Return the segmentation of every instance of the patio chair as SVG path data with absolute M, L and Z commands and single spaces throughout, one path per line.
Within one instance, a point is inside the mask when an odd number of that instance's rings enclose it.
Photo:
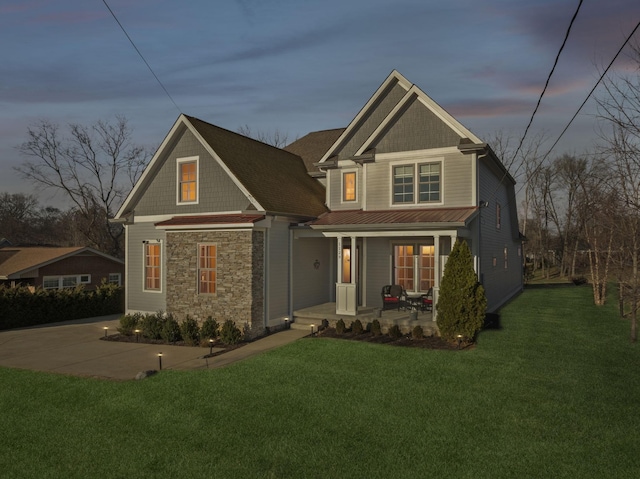
M 432 311 L 433 307 L 433 288 L 430 288 L 426 294 L 422 295 L 421 308 L 422 311 Z
M 384 285 L 381 292 L 383 305 L 381 310 L 394 309 L 400 310 L 400 308 L 405 306 L 403 298 L 404 298 L 404 291 L 401 285 Z

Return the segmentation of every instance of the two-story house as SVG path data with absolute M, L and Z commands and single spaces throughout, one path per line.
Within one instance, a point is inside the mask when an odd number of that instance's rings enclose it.
M 415 86 L 394 70 L 346 128 L 312 133 L 281 150 L 185 115 L 180 116 L 115 217 L 126 225 L 127 311 L 166 312 L 203 319 L 210 315 L 221 321 L 231 319 L 254 334 L 284 322 L 302 308 L 330 304 L 338 315 L 352 316 L 380 305 L 382 286 L 396 283 L 414 295 L 432 290 L 435 305 L 444 264 L 454 242 L 462 238 L 471 246 L 479 279 L 486 288 L 489 310 L 495 310 L 522 290 L 522 263 L 513 180 L 491 149 Z

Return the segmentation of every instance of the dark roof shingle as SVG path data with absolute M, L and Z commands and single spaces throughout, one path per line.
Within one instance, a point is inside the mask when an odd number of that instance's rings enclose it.
M 320 161 L 324 155 L 340 136 L 344 132 L 345 128 L 337 128 L 339 129 L 324 130 L 310 133 L 286 146 L 284 149 L 299 156 L 303 159 L 307 172 L 314 173 L 321 171 L 313 164 Z

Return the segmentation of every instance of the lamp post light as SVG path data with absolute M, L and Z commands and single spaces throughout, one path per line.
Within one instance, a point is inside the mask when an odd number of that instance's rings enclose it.
M 313 323 L 311 326 L 311 335 L 313 338 L 314 334 L 314 330 L 315 326 Z
M 460 349 L 460 347 L 462 340 L 463 337 L 460 333 L 459 335 L 458 333 L 457 338 L 458 349 Z
M 137 329 L 135 331 L 136 338 L 136 342 L 139 342 L 139 335 L 140 331 L 141 330 Z
M 104 332 L 104 336 L 105 338 L 107 337 L 108 327 L 104 326 L 106 327 L 103 327 Z
M 162 352 L 158 353 L 159 366 L 159 370 L 162 370 Z
M 213 339 L 209 339 L 209 341 L 210 353 L 208 354 L 212 355 L 212 350 L 214 341 Z

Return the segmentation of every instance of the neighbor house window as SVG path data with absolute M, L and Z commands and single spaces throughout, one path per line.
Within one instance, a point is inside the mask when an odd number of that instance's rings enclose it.
M 496 228 L 499 229 L 501 228 L 501 207 L 499 203 L 496 203 Z
M 108 284 L 113 284 L 119 286 L 121 285 L 121 274 L 119 273 L 109 273 L 108 280 Z
M 161 291 L 161 243 L 157 242 L 146 242 L 144 245 L 144 289 L 147 291 Z
M 505 245 L 504 250 L 504 268 L 507 269 L 508 269 L 508 249 Z
M 441 202 L 442 197 L 441 162 L 431 162 L 406 165 L 393 166 L 392 204 L 414 204 L 437 203 Z
M 66 275 L 64 276 L 47 276 L 43 278 L 43 289 L 67 289 L 74 288 L 81 284 L 90 284 L 90 275 Z
M 356 201 L 356 172 L 347 172 L 343 174 L 343 201 L 346 202 Z
M 198 157 L 180 158 L 177 163 L 178 177 L 178 203 L 197 203 L 198 199 Z
M 198 246 L 198 268 L 199 294 L 212 294 L 216 293 L 217 267 L 217 245 L 213 244 L 202 244 Z

